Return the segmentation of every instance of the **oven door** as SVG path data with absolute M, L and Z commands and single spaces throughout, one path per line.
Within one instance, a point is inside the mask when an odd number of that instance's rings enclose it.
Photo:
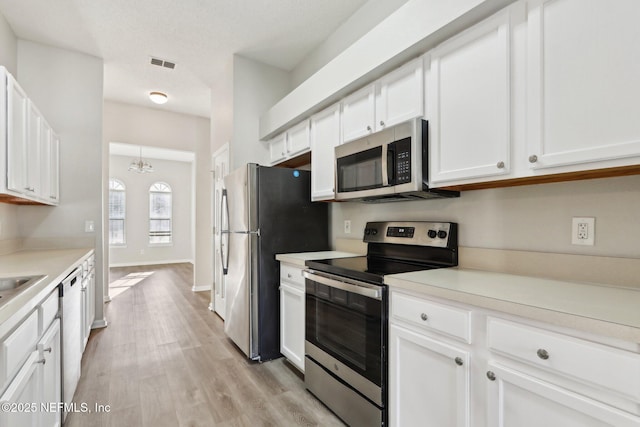
M 386 287 L 347 279 L 323 273 L 318 273 L 306 270 L 303 274 L 306 278 L 306 300 L 305 351 L 306 355 L 380 406 L 384 406 L 382 388 L 386 380 L 385 354 L 386 324 Z

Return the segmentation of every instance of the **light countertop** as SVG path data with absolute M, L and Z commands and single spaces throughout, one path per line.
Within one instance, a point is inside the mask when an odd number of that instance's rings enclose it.
M 317 252 L 309 252 L 297 253 L 277 254 L 276 256 L 276 260 L 286 263 L 302 267 L 304 267 L 307 260 L 314 260 L 336 258 L 341 258 L 361 256 L 361 254 L 337 251 L 321 251 Z
M 532 319 L 606 336 L 622 339 L 640 344 L 640 290 L 636 289 L 593 284 L 570 282 L 516 275 L 455 268 L 439 269 L 398 274 L 385 276 L 385 282 L 392 289 L 402 289 L 425 295 L 444 298 L 480 307 L 509 313 Z
M 84 248 L 80 249 L 34 250 L 26 250 L 0 256 L 0 277 L 13 277 L 39 275 L 46 275 L 44 279 L 27 287 L 21 287 L 14 291 L 6 291 L 1 293 L 0 304 L 0 324 L 19 312 L 27 312 L 36 305 L 66 277 L 77 265 L 81 263 L 93 253 L 93 248 Z

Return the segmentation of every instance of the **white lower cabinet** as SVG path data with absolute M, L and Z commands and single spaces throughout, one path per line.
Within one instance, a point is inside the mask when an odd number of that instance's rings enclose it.
M 487 374 L 489 384 L 488 389 L 488 425 L 503 427 L 513 426 L 522 427 L 556 426 L 569 427 L 600 427 L 604 426 L 619 427 L 640 426 L 640 418 L 631 414 L 585 396 L 579 393 L 555 385 L 523 373 L 491 362 Z
M 636 344 L 612 340 L 595 335 L 558 327 L 459 303 L 391 289 L 389 343 L 389 426 L 433 426 L 516 427 L 560 426 L 564 427 L 627 426 L 640 427 L 640 352 Z M 452 335 L 448 323 L 441 320 L 453 313 L 468 314 L 469 341 L 461 333 Z M 413 308 L 415 312 L 407 314 L 408 308 Z
M 56 319 L 38 344 L 38 350 L 42 364 L 42 388 L 40 396 L 40 401 L 46 405 L 55 405 L 57 402 L 61 402 L 61 351 L 60 320 Z M 48 406 L 48 409 L 40 407 L 41 413 L 40 427 L 57 427 L 61 426 L 61 412 L 58 407 L 52 407 Z
M 39 405 L 40 399 L 41 376 L 42 374 L 41 367 L 42 365 L 39 352 L 34 351 L 29 354 L 27 359 L 4 393 L 0 397 L 0 402 L 5 405 L 0 413 L 0 425 L 4 427 L 40 427 L 40 409 Z
M 469 355 L 467 351 L 396 325 L 391 324 L 389 335 L 390 344 L 389 361 L 390 386 L 389 391 L 390 425 L 397 426 L 447 426 L 456 427 L 469 426 L 470 391 L 469 386 L 470 376 Z
M 280 351 L 287 359 L 304 373 L 304 357 L 305 353 L 304 349 L 305 333 L 305 302 L 304 279 L 301 268 L 292 266 L 285 264 L 281 264 L 280 297 Z

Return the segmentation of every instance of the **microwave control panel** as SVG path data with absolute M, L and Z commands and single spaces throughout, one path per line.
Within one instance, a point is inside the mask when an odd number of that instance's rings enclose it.
M 395 141 L 395 149 L 396 157 L 395 161 L 396 165 L 396 184 L 402 184 L 410 182 L 412 173 L 411 168 L 411 138 L 406 138 L 401 140 Z

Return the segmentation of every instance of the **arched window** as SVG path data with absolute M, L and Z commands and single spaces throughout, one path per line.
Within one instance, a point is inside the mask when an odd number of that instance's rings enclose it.
M 151 185 L 149 192 L 150 199 L 149 208 L 149 244 L 167 244 L 172 242 L 172 192 L 171 188 L 167 183 L 161 182 L 157 182 Z
M 125 184 L 119 180 L 111 178 L 109 181 L 109 244 L 113 246 L 121 246 L 126 244 L 125 227 L 126 207 L 125 203 L 126 197 Z

